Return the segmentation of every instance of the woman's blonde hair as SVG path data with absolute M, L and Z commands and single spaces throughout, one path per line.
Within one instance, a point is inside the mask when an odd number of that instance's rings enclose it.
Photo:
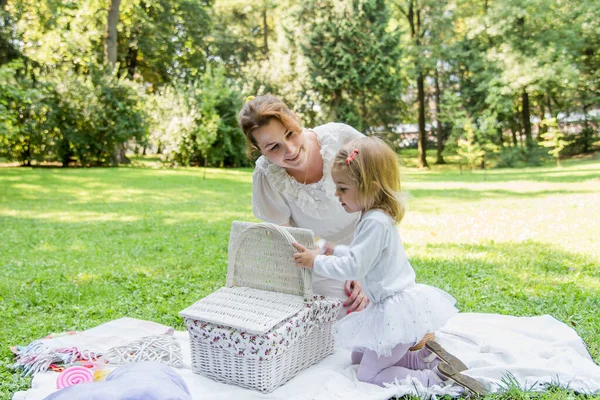
M 401 193 L 400 172 L 396 153 L 384 142 L 380 139 L 375 137 L 366 137 L 349 142 L 338 151 L 333 168 L 339 168 L 346 172 L 349 178 L 356 186 L 358 190 L 358 204 L 366 210 L 375 209 L 381 209 L 392 217 L 397 224 L 401 221 L 405 212 L 405 202 Z
M 293 132 L 301 132 L 302 128 L 295 114 L 289 109 L 285 103 L 275 96 L 268 94 L 267 95 L 257 96 L 246 102 L 238 114 L 238 123 L 246 138 L 246 152 L 249 158 L 254 158 L 259 147 L 253 135 L 253 130 L 269 124 L 272 119 L 277 120 L 287 129 Z

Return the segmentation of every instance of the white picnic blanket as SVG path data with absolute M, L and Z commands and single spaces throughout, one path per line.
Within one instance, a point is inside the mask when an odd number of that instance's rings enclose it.
M 436 333 L 436 338 L 446 349 L 460 358 L 470 368 L 465 373 L 476 379 L 493 392 L 501 390 L 508 378 L 527 390 L 542 390 L 550 384 L 557 384 L 584 393 L 600 393 L 600 367 L 593 362 L 582 340 L 572 328 L 548 315 L 533 317 L 515 317 L 493 314 L 459 313 L 441 330 Z M 186 382 L 194 399 L 203 400 L 263 399 L 322 400 L 357 398 L 368 400 L 382 400 L 407 394 L 419 395 L 423 397 L 446 393 L 456 396 L 459 392 L 456 387 L 424 388 L 407 381 L 384 388 L 357 381 L 355 375 L 356 366 L 351 366 L 349 352 L 339 350 L 316 365 L 302 372 L 287 383 L 270 394 L 262 394 L 255 391 L 220 383 L 191 372 L 188 336 L 186 332 L 175 332 L 174 336 L 181 344 L 184 356 L 184 367 L 176 370 Z M 84 335 L 83 343 L 76 335 L 49 340 L 60 340 L 59 347 L 67 345 L 85 345 L 101 352 L 106 346 L 119 345 L 168 328 L 148 321 L 124 319 L 109 322 L 91 330 L 94 335 Z M 34 376 L 31 389 L 13 394 L 13 400 L 40 400 L 55 390 L 57 372 L 45 372 Z M 124 322 L 127 326 L 126 334 L 122 335 Z M 139 332 L 134 334 L 136 322 L 139 326 Z

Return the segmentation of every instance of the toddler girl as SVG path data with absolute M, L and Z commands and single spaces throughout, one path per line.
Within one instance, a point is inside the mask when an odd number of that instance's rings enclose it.
M 473 379 L 459 372 L 467 367 L 446 352 L 435 341 L 423 350 L 434 355 L 424 360 L 418 360 L 406 354 L 425 334 L 439 330 L 457 311 L 454 298 L 442 290 L 415 282 L 415 273 L 407 258 L 397 227 L 404 214 L 404 206 L 400 196 L 400 177 L 396 154 L 380 139 L 369 137 L 352 141 L 340 149 L 336 157 L 331 173 L 336 186 L 336 195 L 345 211 L 361 213 L 356 225 L 354 238 L 349 246 L 338 246 L 333 249 L 333 255 L 320 255 L 318 251 L 307 249 L 298 244 L 293 245 L 300 251 L 294 255 L 297 266 L 313 269 L 317 273 L 337 280 L 358 280 L 371 303 L 364 311 L 350 314 L 337 323 L 336 343 L 340 346 L 354 351 L 352 360 L 358 363 L 357 378 L 361 381 L 381 385 L 411 376 L 427 386 L 451 380 L 476 393 L 485 393 L 485 389 Z M 442 362 L 435 355 L 445 356 Z

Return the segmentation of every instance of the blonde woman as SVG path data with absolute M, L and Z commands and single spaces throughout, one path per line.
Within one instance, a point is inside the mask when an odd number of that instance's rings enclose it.
M 335 186 L 330 175 L 331 165 L 338 150 L 346 143 L 363 135 L 352 127 L 339 123 L 330 123 L 310 129 L 303 128 L 294 113 L 277 96 L 265 95 L 249 99 L 238 114 L 238 122 L 246 137 L 248 154 L 259 153 L 253 176 L 252 207 L 254 215 L 260 220 L 284 226 L 293 226 L 313 230 L 320 239 L 337 244 L 349 244 L 352 239 L 357 213 L 346 213 L 335 197 Z M 344 282 L 326 278 L 319 274 L 313 274 L 313 286 L 315 293 L 344 299 L 345 310 L 340 317 L 353 311 L 361 311 L 369 302 L 357 281 Z

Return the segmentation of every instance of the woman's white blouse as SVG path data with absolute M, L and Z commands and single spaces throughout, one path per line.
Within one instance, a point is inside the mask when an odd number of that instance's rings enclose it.
M 313 230 L 316 236 L 338 244 L 349 244 L 353 236 L 354 226 L 359 214 L 345 212 L 335 195 L 335 185 L 330 173 L 334 159 L 338 151 L 345 143 L 364 136 L 359 132 L 350 126 L 340 123 L 329 123 L 309 130 L 316 133 L 320 147 L 320 153 L 323 159 L 323 178 L 318 182 L 310 184 L 302 184 L 288 174 L 285 169 L 270 162 L 265 156 L 261 156 L 256 162 L 256 166 L 253 175 L 253 182 L 252 207 L 254 215 L 261 220 L 280 225 L 288 225 Z M 306 135 L 308 130 L 303 130 Z

